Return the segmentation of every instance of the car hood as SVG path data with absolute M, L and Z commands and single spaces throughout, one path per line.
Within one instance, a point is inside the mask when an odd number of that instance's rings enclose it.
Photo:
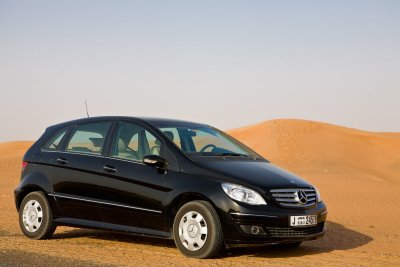
M 229 182 L 236 183 L 252 187 L 258 187 L 269 192 L 269 189 L 278 188 L 283 188 L 312 187 L 312 185 L 299 177 L 268 162 L 262 161 L 249 161 L 227 160 L 217 160 L 215 161 L 207 161 L 198 163 L 201 167 L 213 172 L 217 173 L 223 176 L 223 180 Z

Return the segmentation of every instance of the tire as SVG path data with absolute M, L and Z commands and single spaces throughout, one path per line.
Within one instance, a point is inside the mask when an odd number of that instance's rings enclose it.
M 173 225 L 173 234 L 175 243 L 177 247 L 185 256 L 199 259 L 215 257 L 219 254 L 224 244 L 221 225 L 217 212 L 209 202 L 205 201 L 193 201 L 188 203 L 187 203 L 180 208 L 175 217 Z
M 19 221 L 20 227 L 24 235 L 32 239 L 46 239 L 51 237 L 55 230 L 56 226 L 53 220 L 52 212 L 49 204 L 44 194 L 39 191 L 35 191 L 37 192 L 32 192 L 25 196 L 21 204 L 19 211 Z

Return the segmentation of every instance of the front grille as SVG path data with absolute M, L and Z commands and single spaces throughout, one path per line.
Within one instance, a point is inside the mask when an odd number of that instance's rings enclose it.
M 277 238 L 296 237 L 303 237 L 309 235 L 316 234 L 322 232 L 324 229 L 324 223 L 317 224 L 319 225 L 308 227 L 291 228 L 271 227 L 264 227 L 265 230 L 267 234 L 271 237 Z
M 301 208 L 308 207 L 312 206 L 316 204 L 316 193 L 314 189 L 306 188 L 292 188 L 288 189 L 274 189 L 270 191 L 273 197 L 281 206 L 290 207 L 297 207 Z

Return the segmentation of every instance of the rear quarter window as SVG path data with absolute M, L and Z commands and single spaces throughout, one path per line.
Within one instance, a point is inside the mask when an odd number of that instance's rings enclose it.
M 53 135 L 46 143 L 43 147 L 43 149 L 50 150 L 59 150 L 60 148 L 61 142 L 68 131 L 69 130 L 68 128 L 60 131 Z

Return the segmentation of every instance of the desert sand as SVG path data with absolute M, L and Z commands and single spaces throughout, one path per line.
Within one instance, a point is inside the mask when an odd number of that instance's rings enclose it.
M 91 230 L 59 227 L 52 239 L 41 241 L 30 240 L 22 235 L 18 225 L 18 216 L 14 206 L 13 190 L 19 182 L 21 157 L 32 142 L 18 142 L 0 143 L 0 265 L 23 266 L 41 265 L 76 266 L 98 265 L 111 266 L 167 266 L 263 266 L 400 266 L 400 133 L 378 133 L 362 131 L 318 122 L 298 120 L 273 120 L 227 132 L 234 136 L 274 163 L 303 177 L 318 187 L 328 208 L 328 232 L 323 239 L 303 243 L 298 249 L 284 249 L 271 247 L 249 248 L 238 248 L 227 251 L 217 259 L 203 260 L 189 259 L 182 256 L 170 241 Z

